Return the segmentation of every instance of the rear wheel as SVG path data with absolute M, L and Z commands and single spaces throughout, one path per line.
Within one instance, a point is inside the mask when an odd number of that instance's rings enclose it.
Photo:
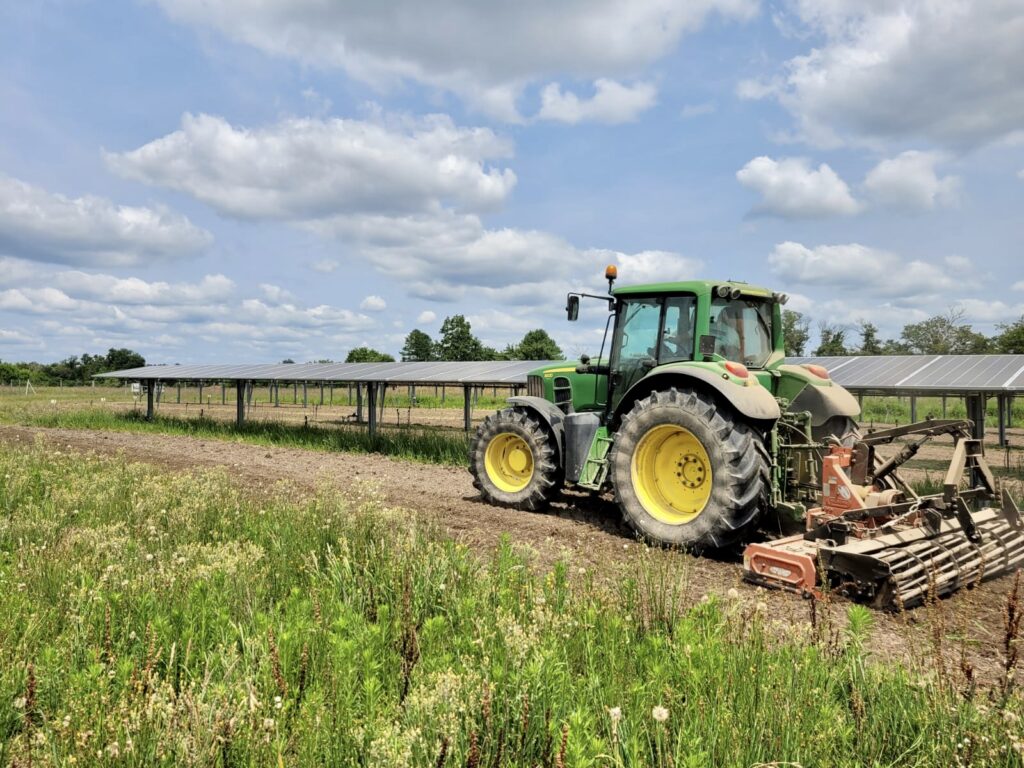
M 544 507 L 562 486 L 563 474 L 557 460 L 557 448 L 554 437 L 537 416 L 522 408 L 508 408 L 486 418 L 477 431 L 469 448 L 470 470 L 474 478 L 474 485 L 486 500 L 494 504 L 528 510 L 536 510 Z
M 768 454 L 758 433 L 704 394 L 672 390 L 654 393 L 638 403 L 624 418 L 616 436 L 611 471 L 617 501 L 627 522 L 647 538 L 697 551 L 724 547 L 737 541 L 755 526 L 765 505 L 770 481 Z

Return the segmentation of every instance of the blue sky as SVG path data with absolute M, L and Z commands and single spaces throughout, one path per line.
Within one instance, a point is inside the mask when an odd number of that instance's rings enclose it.
M 792 307 L 817 320 L 854 326 L 863 319 L 896 336 L 903 325 L 954 308 L 985 333 L 1024 314 L 1024 0 L 965 2 L 654 0 L 385 1 L 326 4 L 315 0 L 48 0 L 0 7 L 0 359 L 46 361 L 120 345 L 138 349 L 152 362 L 339 358 L 363 343 L 395 353 L 414 326 L 434 335 L 445 315 L 464 313 L 485 342 L 501 348 L 535 326 L 547 329 L 569 354 L 595 350 L 603 324 L 598 312 L 569 325 L 562 312 L 566 290 L 599 288 L 604 264 L 618 263 L 621 283 L 696 277 L 744 279 L 790 293 Z

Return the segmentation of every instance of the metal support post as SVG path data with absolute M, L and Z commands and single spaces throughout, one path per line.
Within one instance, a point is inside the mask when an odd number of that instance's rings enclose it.
M 307 383 L 304 379 L 303 384 L 303 406 L 304 408 L 308 407 L 308 388 Z
M 333 406 L 333 396 L 334 384 L 332 381 L 329 385 L 329 404 Z
M 363 423 L 363 387 L 362 383 L 356 383 L 356 419 L 357 423 Z
M 973 429 L 972 436 L 977 439 L 983 439 L 985 432 L 985 419 L 986 399 L 984 395 L 980 394 L 970 394 L 965 397 L 967 416 L 973 423 Z
M 319 384 L 320 395 L 319 404 L 321 406 L 325 405 L 324 404 L 324 383 L 322 380 Z
M 222 406 L 226 404 L 226 385 L 224 381 L 221 384 Z
M 941 398 L 942 414 L 942 418 L 945 419 L 947 418 L 947 396 L 943 394 Z
M 181 404 L 181 386 L 180 382 L 178 383 L 177 384 L 177 404 Z
M 276 380 L 273 384 L 274 394 L 274 407 L 279 407 L 279 392 L 280 382 Z
M 997 395 L 997 402 L 998 436 L 998 443 L 1000 447 L 1005 447 L 1006 443 L 1007 411 L 1007 401 L 1005 395 Z
M 241 380 L 235 380 L 236 396 L 236 426 L 241 427 L 244 425 L 246 404 L 245 396 L 246 388 L 246 382 Z
M 152 421 L 154 417 L 154 389 L 155 381 L 151 379 L 146 381 L 147 389 L 147 406 L 146 421 Z
M 464 401 L 464 427 L 466 432 L 469 432 L 471 428 L 472 416 L 472 410 L 471 389 L 470 385 L 463 385 Z
M 297 404 L 297 382 L 293 382 L 293 404 Z
M 367 384 L 368 406 L 369 415 L 368 426 L 368 432 L 371 440 L 375 439 L 377 428 L 377 404 L 378 382 L 370 382 Z
M 917 422 L 917 396 L 913 394 L 910 398 L 910 422 L 912 423 Z
M 203 382 L 201 379 L 198 384 L 198 400 L 199 404 L 203 404 Z

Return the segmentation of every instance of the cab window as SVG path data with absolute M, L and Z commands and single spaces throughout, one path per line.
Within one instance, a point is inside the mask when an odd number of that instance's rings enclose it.
M 759 368 L 766 363 L 773 350 L 771 333 L 772 305 L 768 301 L 746 298 L 735 300 L 724 298 L 715 298 L 712 302 L 710 321 L 710 332 L 715 338 L 715 353 L 727 359 L 741 362 L 750 367 Z

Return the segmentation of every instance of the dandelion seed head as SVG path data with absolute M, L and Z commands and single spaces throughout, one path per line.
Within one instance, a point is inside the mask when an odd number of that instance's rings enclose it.
M 659 706 L 655 706 L 652 710 L 652 717 L 656 722 L 661 723 L 666 722 L 669 716 L 669 712 L 665 707 Z

